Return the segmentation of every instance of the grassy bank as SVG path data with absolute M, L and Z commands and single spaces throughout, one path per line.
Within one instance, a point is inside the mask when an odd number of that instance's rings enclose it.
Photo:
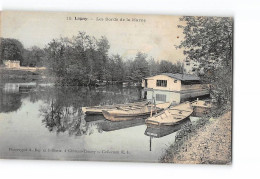
M 51 81 L 51 80 L 48 76 L 47 78 L 47 74 L 46 70 L 37 70 L 33 72 L 31 71 L 22 70 L 16 69 L 12 69 L 0 68 L 0 82 L 2 83 L 6 82 L 13 83 L 20 82 L 18 83 L 24 82 L 41 81 Z
M 184 163 L 193 164 L 230 164 L 231 162 L 231 111 L 227 111 L 219 117 L 213 119 L 205 116 L 199 120 L 194 124 L 190 124 L 185 126 L 180 130 L 176 136 L 174 144 L 169 147 L 161 158 L 161 162 L 170 163 L 177 163 L 186 164 Z

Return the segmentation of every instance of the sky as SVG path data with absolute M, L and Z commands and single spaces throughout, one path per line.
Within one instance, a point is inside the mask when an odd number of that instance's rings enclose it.
M 37 12 L 15 11 L 4 11 L 1 16 L 2 20 L 2 27 L 1 29 L 2 37 L 7 38 L 15 38 L 22 42 L 25 48 L 29 48 L 36 45 L 42 48 L 46 46 L 52 39 L 63 37 L 68 37 L 70 38 L 77 35 L 79 31 L 84 31 L 89 35 L 96 37 L 98 39 L 102 36 L 106 36 L 110 44 L 109 55 L 118 54 L 125 58 L 134 58 L 138 51 L 148 54 L 149 57 L 152 57 L 156 60 L 167 60 L 173 62 L 184 59 L 183 51 L 174 47 L 178 45 L 184 36 L 181 29 L 176 26 L 184 22 L 179 22 L 179 16 L 147 15 L 119 14 L 78 13 L 54 12 Z

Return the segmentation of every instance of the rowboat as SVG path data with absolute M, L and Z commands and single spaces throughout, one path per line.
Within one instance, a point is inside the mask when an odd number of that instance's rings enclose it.
M 130 103 L 120 104 L 109 105 L 99 106 L 94 106 L 86 107 L 82 107 L 82 112 L 88 115 L 102 115 L 102 111 L 104 110 L 108 111 L 109 110 L 116 110 L 117 108 L 128 107 L 139 107 L 147 105 L 150 102 L 146 101 L 143 101 L 139 102 Z
M 164 125 L 168 126 L 170 125 L 174 125 L 185 119 L 191 115 L 193 111 L 193 107 L 192 107 L 190 102 L 186 101 L 188 102 L 185 102 L 175 106 L 171 106 L 167 109 L 166 109 L 159 113 L 147 119 L 146 120 L 146 124 L 160 125 Z
M 200 117 L 206 114 L 211 110 L 212 106 L 212 105 L 211 101 L 207 100 L 197 100 L 191 103 L 191 104 L 194 110 L 192 115 L 195 116 Z
M 116 122 L 114 121 L 105 120 L 101 123 L 99 124 L 101 129 L 106 132 L 118 130 L 124 129 L 137 126 L 145 124 L 145 119 L 135 119 L 131 120 L 117 121 Z
M 164 126 L 152 125 L 147 125 L 147 127 L 144 134 L 148 136 L 150 136 L 156 138 L 160 138 L 166 136 L 175 132 L 181 129 L 182 126 L 191 122 L 189 118 L 187 118 L 174 125 L 166 126 L 162 125 Z
M 89 130 L 89 131 L 91 130 L 90 128 L 94 126 L 97 126 L 95 127 L 99 132 L 102 131 L 107 132 L 112 131 L 124 129 L 141 125 L 145 124 L 145 119 L 137 119 L 121 121 L 112 121 L 106 120 L 103 116 L 99 115 L 101 116 L 86 116 L 88 117 L 94 118 L 96 117 L 100 119 L 96 120 L 92 120 L 91 122 L 88 118 L 85 118 L 85 122 L 84 127 L 86 127 L 86 131 Z M 104 118 L 101 118 L 102 117 Z
M 196 107 L 211 108 L 212 106 L 212 104 L 210 100 L 197 100 L 191 103 L 191 105 L 195 107 Z
M 138 106 L 124 107 L 120 107 L 114 110 L 103 110 L 102 112 L 104 116 L 107 120 L 114 121 L 119 121 L 130 120 L 138 118 L 147 118 L 152 112 L 152 114 L 158 112 L 159 112 L 170 106 L 171 103 L 169 102 L 165 102 L 167 103 L 160 103 L 155 105 L 150 103 L 148 103 L 144 106 Z

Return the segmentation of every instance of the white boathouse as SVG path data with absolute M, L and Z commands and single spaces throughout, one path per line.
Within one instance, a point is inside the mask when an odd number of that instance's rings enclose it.
M 209 85 L 207 84 L 202 84 L 200 79 L 198 76 L 187 74 L 178 74 L 166 73 L 162 73 L 162 74 L 150 77 L 148 77 L 142 80 L 142 86 L 148 99 L 155 97 L 157 102 L 158 101 L 170 101 L 173 99 L 178 103 L 185 99 L 190 98 L 194 98 L 202 96 L 209 95 Z
M 3 64 L 4 64 L 6 68 L 20 68 L 20 61 L 14 60 L 3 60 Z

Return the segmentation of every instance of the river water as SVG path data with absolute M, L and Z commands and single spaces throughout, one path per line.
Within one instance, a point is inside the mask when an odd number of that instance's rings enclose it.
M 131 102 L 140 100 L 143 94 L 142 89 L 135 87 L 123 88 L 119 86 L 109 86 L 96 88 L 78 87 L 55 87 L 50 84 L 22 83 L 8 83 L 0 85 L 0 158 L 27 159 L 83 160 L 98 161 L 124 161 L 147 162 L 159 162 L 160 157 L 163 155 L 168 146 L 174 142 L 176 132 L 187 123 L 190 123 L 190 119 L 185 120 L 182 124 L 176 126 L 164 128 L 152 127 L 146 126 L 144 119 L 137 119 L 129 121 L 119 122 L 111 122 L 104 119 L 103 116 L 86 116 L 81 112 L 81 107 L 86 106 L 113 104 Z

